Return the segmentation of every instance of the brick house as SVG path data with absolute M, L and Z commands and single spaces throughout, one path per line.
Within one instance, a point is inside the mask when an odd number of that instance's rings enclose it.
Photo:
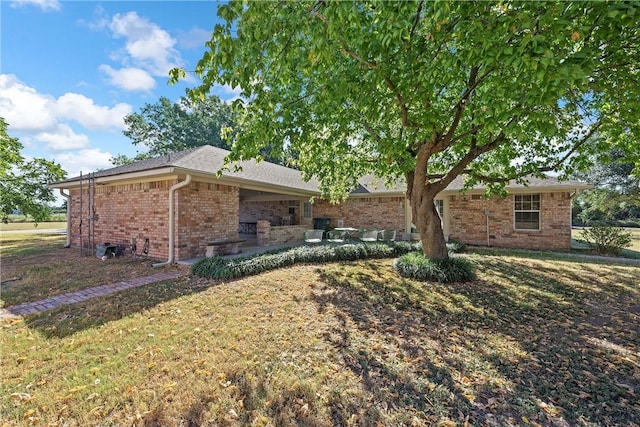
M 237 239 L 240 234 L 255 234 L 259 246 L 300 240 L 304 230 L 314 227 L 314 218 L 325 218 L 331 228 L 339 226 L 376 229 L 395 229 L 399 236 L 409 237 L 412 227 L 411 212 L 402 187 L 386 188 L 370 177 L 361 178 L 359 187 L 342 204 L 333 204 L 319 198 L 318 183 L 314 180 L 304 182 L 299 171 L 266 162 L 241 162 L 242 169 L 226 171 L 216 174 L 228 152 L 210 145 L 113 168 L 52 184 L 68 201 L 68 243 L 73 246 L 104 242 L 127 244 L 135 239 L 139 247 L 147 241 L 149 257 L 172 261 L 204 256 L 206 243 L 218 239 Z M 590 187 L 583 182 L 548 179 L 530 179 L 528 186 L 514 183 L 507 186 L 508 197 L 485 199 L 483 188 L 473 188 L 461 193 L 462 180 L 458 179 L 439 195 L 436 201 L 441 216 L 445 237 L 470 244 L 503 247 L 569 249 L 571 228 L 571 199 L 576 192 Z

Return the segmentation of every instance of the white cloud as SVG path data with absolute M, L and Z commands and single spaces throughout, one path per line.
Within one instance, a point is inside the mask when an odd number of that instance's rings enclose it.
M 104 106 L 96 105 L 93 100 L 83 95 L 75 93 L 67 93 L 57 99 L 56 109 L 60 117 L 65 119 L 74 120 L 83 126 L 91 130 L 111 128 L 120 130 L 124 129 L 124 117 L 132 112 L 132 107 L 128 104 L 120 103 L 111 108 Z
M 56 156 L 55 161 L 61 164 L 62 168 L 66 171 L 68 177 L 73 177 L 77 176 L 82 172 L 83 174 L 100 169 L 105 169 L 113 167 L 110 160 L 114 155 L 97 148 L 87 148 L 77 151 L 65 153 L 61 153 Z
M 11 0 L 11 6 L 15 8 L 24 6 L 33 5 L 39 7 L 44 11 L 55 10 L 61 10 L 61 3 L 57 0 Z
M 119 14 L 114 15 L 109 26 L 115 38 L 123 37 L 126 39 L 125 48 L 128 57 L 123 58 L 124 62 L 129 61 L 134 65 L 147 71 L 153 75 L 167 77 L 170 69 L 181 66 L 182 62 L 179 52 L 175 49 L 176 41 L 169 33 L 145 18 L 140 17 L 136 12 L 129 12 L 123 15 Z
M 56 118 L 52 107 L 55 102 L 54 98 L 50 96 L 38 93 L 35 89 L 28 86 L 23 83 L 14 75 L 0 74 L 0 117 L 3 117 L 9 125 L 10 131 L 39 131 L 52 129 L 56 123 Z
M 111 85 L 118 87 L 127 91 L 149 91 L 155 87 L 156 83 L 154 79 L 149 73 L 142 69 L 138 68 L 122 68 L 117 70 L 108 65 L 102 64 L 99 69 L 108 75 Z
M 88 147 L 90 143 L 89 138 L 83 134 L 76 134 L 67 124 L 60 124 L 56 127 L 55 132 L 43 132 L 36 135 L 35 138 L 40 141 L 47 143 L 49 149 L 53 151 L 60 151 L 80 149 Z
M 32 133 L 45 132 L 55 132 L 60 123 L 66 121 L 74 121 L 91 130 L 104 129 L 113 129 L 120 130 L 124 129 L 124 117 L 132 111 L 130 104 L 120 103 L 112 107 L 96 105 L 93 100 L 83 95 L 75 93 L 67 93 L 56 99 L 50 95 L 40 93 L 35 89 L 23 83 L 14 75 L 0 74 L 0 117 L 4 118 L 9 125 L 11 131 Z
M 213 92 L 217 94 L 220 98 L 220 99 L 229 104 L 237 99 L 242 97 L 240 95 L 242 91 L 240 87 L 233 87 L 227 84 L 223 85 L 214 85 Z

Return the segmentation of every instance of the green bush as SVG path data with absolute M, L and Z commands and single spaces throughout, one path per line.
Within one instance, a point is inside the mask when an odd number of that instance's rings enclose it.
M 399 256 L 413 251 L 420 250 L 420 244 L 408 242 L 379 242 L 377 243 L 360 243 L 340 245 L 327 245 L 301 246 L 244 257 L 230 258 L 214 257 L 204 259 L 193 265 L 191 270 L 193 275 L 215 279 L 232 279 L 261 273 L 267 271 L 292 265 L 298 263 L 318 263 L 336 261 L 352 261 L 362 259 L 387 258 Z
M 617 255 L 622 248 L 630 246 L 632 241 L 632 237 L 631 233 L 619 227 L 613 227 L 601 224 L 597 224 L 591 227 L 583 229 L 582 234 L 582 238 L 596 251 L 601 254 L 608 254 Z
M 446 245 L 449 253 L 458 253 L 462 252 L 466 249 L 466 245 L 463 243 L 458 241 L 452 240 L 450 240 Z
M 473 271 L 473 265 L 466 259 L 456 256 L 452 256 L 443 260 L 432 260 L 425 257 L 423 253 L 419 252 L 412 252 L 401 256 L 395 261 L 393 266 L 395 271 L 401 276 L 422 281 L 435 281 L 443 283 L 458 282 L 467 282 L 475 279 L 475 275 Z

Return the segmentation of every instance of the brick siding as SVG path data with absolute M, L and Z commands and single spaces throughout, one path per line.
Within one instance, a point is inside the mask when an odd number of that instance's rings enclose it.
M 395 229 L 399 237 L 405 229 L 404 197 L 373 197 L 369 198 L 355 198 L 349 199 L 340 204 L 332 204 L 324 200 L 317 200 L 313 205 L 313 217 L 323 217 L 331 219 L 330 226 L 332 228 L 337 227 L 337 220 L 343 219 L 345 227 L 380 229 Z
M 242 201 L 240 204 L 240 222 L 256 222 L 259 220 L 267 220 L 273 225 L 281 225 L 283 217 L 289 217 L 289 201 Z M 293 222 L 297 221 L 297 215 L 299 210 L 298 206 L 299 202 L 295 200 L 296 206 L 296 217 Z
M 214 240 L 225 239 L 237 239 L 239 223 L 238 219 L 239 211 L 239 187 L 201 182 L 192 182 L 188 187 L 178 190 L 177 195 L 176 212 L 178 212 L 178 224 L 176 228 L 176 259 L 185 259 L 205 256 L 206 243 Z
M 134 238 L 137 242 L 138 250 L 142 250 L 145 239 L 149 239 L 149 257 L 159 259 L 167 257 L 168 241 L 168 196 L 169 188 L 178 181 L 172 180 L 116 185 L 98 185 L 94 187 L 93 241 L 94 245 L 105 243 L 129 245 Z M 80 189 L 74 189 L 70 191 L 71 222 L 71 245 L 80 246 L 88 247 L 89 230 L 90 222 L 88 218 L 90 210 L 88 188 L 84 187 L 82 193 L 82 214 L 80 214 Z M 89 249 L 95 252 L 95 246 Z M 82 218 L 82 229 L 79 227 Z
M 513 195 L 487 200 L 483 196 L 455 195 L 444 199 L 448 205 L 449 237 L 469 244 L 487 245 L 487 230 L 485 209 L 489 210 L 489 244 L 496 247 L 569 249 L 571 228 L 570 217 L 570 194 L 566 192 L 541 193 L 540 230 L 530 231 L 514 230 L 514 216 Z M 145 239 L 149 239 L 149 257 L 164 260 L 168 257 L 168 190 L 179 181 L 174 179 L 138 183 L 95 186 L 93 233 L 93 244 L 106 243 L 129 245 L 132 239 L 137 239 L 138 250 L 142 249 Z M 253 222 L 288 215 L 289 202 L 239 202 L 239 188 L 210 182 L 192 182 L 188 187 L 179 189 L 176 194 L 176 210 L 177 214 L 175 260 L 204 256 L 207 241 L 227 238 L 234 239 L 238 237 L 238 220 Z M 324 200 L 315 200 L 312 217 L 328 217 L 332 228 L 337 227 L 337 220 L 342 219 L 345 227 L 388 229 L 395 229 L 400 237 L 405 230 L 404 196 L 353 198 L 339 204 L 331 204 Z M 71 227 L 71 245 L 88 247 L 89 209 L 87 188 L 83 187 L 83 208 L 80 214 L 80 190 L 75 188 L 70 191 Z M 282 228 L 279 233 L 266 239 L 267 245 L 296 237 L 308 226 Z M 82 219 L 82 237 L 80 231 L 80 219 Z M 300 216 L 301 203 L 297 209 Z
M 501 198 L 492 198 L 488 200 L 479 195 L 458 195 L 450 197 L 449 211 L 450 217 L 450 231 L 449 238 L 470 244 L 481 245 L 487 245 L 487 219 L 484 213 L 485 209 L 489 209 L 489 245 L 499 247 L 539 249 L 570 249 L 571 230 L 570 207 L 571 203 L 570 194 L 566 192 L 544 193 L 537 193 L 533 190 L 530 194 L 540 194 L 541 198 L 540 215 L 540 230 L 514 230 L 514 194 Z

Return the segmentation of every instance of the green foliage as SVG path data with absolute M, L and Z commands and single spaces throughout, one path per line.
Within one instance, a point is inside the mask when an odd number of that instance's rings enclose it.
M 422 281 L 434 281 L 442 283 L 461 282 L 467 282 L 475 279 L 475 275 L 473 269 L 473 265 L 467 260 L 457 256 L 453 256 L 443 260 L 433 260 L 426 258 L 421 252 L 411 252 L 398 258 L 394 263 L 393 268 L 400 276 Z
M 7 130 L 8 126 L 4 119 L 0 117 L 0 220 L 6 223 L 11 213 L 16 210 L 32 217 L 36 223 L 46 220 L 50 217 L 50 209 L 49 204 L 56 200 L 53 191 L 48 187 L 49 183 L 64 179 L 66 174 L 59 164 L 40 158 L 26 161 L 20 152 L 23 147 L 19 140 L 8 135 Z
M 640 226 L 640 168 L 636 168 L 634 164 L 629 160 L 621 150 L 615 149 L 593 157 L 593 167 L 587 171 L 576 175 L 576 177 L 594 185 L 593 189 L 582 192 L 573 200 L 573 217 L 575 225 L 588 225 L 593 222 L 597 222 L 620 226 Z
M 323 194 L 337 201 L 345 197 L 360 177 L 371 173 L 390 183 L 405 178 L 415 224 L 422 234 L 443 232 L 433 225 L 439 218 L 424 213 L 434 197 L 463 172 L 467 186 L 483 181 L 493 193 L 502 190 L 505 180 L 556 169 L 566 175 L 589 167 L 592 154 L 618 147 L 630 162 L 640 162 L 640 85 L 636 84 L 640 57 L 640 4 L 632 2 L 475 2 L 453 1 L 426 2 L 417 0 L 398 2 L 331 2 L 301 1 L 280 3 L 231 1 L 217 8 L 223 22 L 217 25 L 195 72 L 203 84 L 189 92 L 193 100 L 206 95 L 216 83 L 241 88 L 241 98 L 234 102 L 242 132 L 235 133 L 230 161 L 261 157 L 266 146 L 276 156 L 289 146 L 300 154 L 295 162 L 306 178 L 318 177 Z M 173 81 L 186 75 L 183 69 L 172 71 Z M 585 143 L 597 132 L 603 137 L 595 144 Z M 442 251 L 441 245 L 428 242 L 434 253 Z
M 124 155 L 117 155 L 110 160 L 118 166 L 151 157 L 166 154 L 204 145 L 211 145 L 227 149 L 229 145 L 221 136 L 223 129 L 234 126 L 235 122 L 234 114 L 230 106 L 215 96 L 207 96 L 196 100 L 185 97 L 174 103 L 162 96 L 156 104 L 145 104 L 139 113 L 128 114 L 125 118 L 126 129 L 123 134 L 132 139 L 133 144 L 147 147 L 148 151 L 131 158 Z
M 363 243 L 340 245 L 326 245 L 302 246 L 246 257 L 230 258 L 215 257 L 203 259 L 192 266 L 192 274 L 215 279 L 232 279 L 256 274 L 300 263 L 318 263 L 338 261 L 352 261 L 362 259 L 387 258 L 396 256 L 419 249 L 419 244 L 407 242 L 395 242 L 381 243 Z
M 631 245 L 632 239 L 631 233 L 619 227 L 613 227 L 599 224 L 585 229 L 582 232 L 582 238 L 596 251 L 601 254 L 606 254 L 617 255 L 620 251 L 622 249 Z
M 449 253 L 455 253 L 464 252 L 466 249 L 466 244 L 463 243 L 458 241 L 452 240 L 450 240 L 447 244 L 447 248 Z

